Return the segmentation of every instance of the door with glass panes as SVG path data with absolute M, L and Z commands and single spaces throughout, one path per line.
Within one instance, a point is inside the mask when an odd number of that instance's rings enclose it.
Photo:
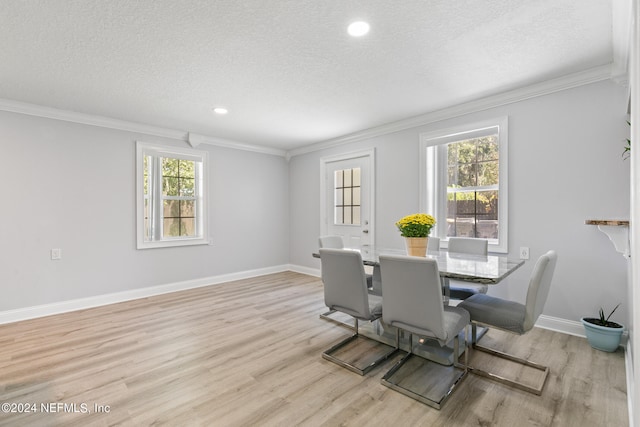
M 324 219 L 326 226 L 326 234 L 342 236 L 345 247 L 357 248 L 366 245 L 373 245 L 373 233 L 371 207 L 371 191 L 372 183 L 370 166 L 371 156 L 366 155 L 358 157 L 348 158 L 325 162 L 325 208 Z

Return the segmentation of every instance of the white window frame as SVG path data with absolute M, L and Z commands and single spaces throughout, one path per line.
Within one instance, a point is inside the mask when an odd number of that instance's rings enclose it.
M 446 218 L 447 182 L 447 169 L 446 150 L 437 148 L 449 143 L 483 136 L 493 133 L 492 129 L 497 127 L 499 146 L 499 200 L 498 213 L 499 223 L 497 244 L 490 241 L 489 251 L 496 253 L 508 253 L 508 116 L 461 125 L 450 128 L 420 134 L 420 211 L 434 215 L 439 222 Z M 448 239 L 446 235 L 446 227 L 436 224 L 431 234 L 441 238 L 441 247 L 448 248 Z
M 208 202 L 207 198 L 208 170 L 208 152 L 184 148 L 163 146 L 137 141 L 136 148 L 136 199 L 137 249 L 144 249 L 166 247 L 187 246 L 208 244 Z M 161 228 L 163 223 L 161 203 L 162 199 L 162 192 L 161 185 L 155 185 L 155 198 L 158 202 L 155 207 L 157 215 L 153 215 L 156 219 L 153 226 L 156 230 L 150 240 L 145 236 L 144 207 L 145 203 L 144 184 L 144 160 L 145 156 L 173 158 L 198 162 L 202 165 L 196 172 L 196 237 L 180 237 L 162 238 Z M 161 176 L 156 182 L 161 184 Z

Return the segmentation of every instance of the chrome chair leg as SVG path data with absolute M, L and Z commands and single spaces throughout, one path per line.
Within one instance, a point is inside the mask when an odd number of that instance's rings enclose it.
M 418 391 L 402 385 L 398 382 L 394 382 L 393 378 L 408 361 L 414 357 L 421 357 L 413 354 L 413 342 L 412 338 L 413 334 L 409 335 L 409 352 L 390 370 L 381 378 L 381 383 L 390 388 L 436 409 L 441 409 L 441 408 L 468 373 L 468 355 L 467 344 L 468 326 L 463 330 L 465 347 L 464 356 L 464 366 L 458 362 L 459 350 L 459 334 L 454 340 L 454 368 L 458 368 L 463 370 L 451 382 L 447 390 L 436 400 L 431 399 Z M 428 361 L 428 363 L 434 364 L 436 362 Z
M 319 315 L 319 318 L 345 327 L 354 331 L 356 330 L 355 326 L 341 320 L 331 317 L 332 314 L 337 313 L 337 311 L 332 309 L 331 309 L 326 312 Z
M 360 336 L 358 332 L 358 319 L 354 317 L 355 323 L 355 333 L 322 353 L 323 358 L 339 365 L 351 371 L 360 375 L 365 375 L 374 368 L 381 364 L 396 353 L 398 350 L 397 339 L 395 348 L 383 343 L 379 343 L 380 346 L 390 347 L 391 349 L 382 355 L 382 356 L 363 367 L 359 367 L 352 363 L 342 360 L 332 354 L 354 341 Z
M 521 358 L 483 346 L 477 344 L 477 325 L 472 322 L 472 345 L 473 349 L 487 353 L 497 357 L 501 358 L 530 367 L 531 367 L 544 373 L 539 387 L 534 387 L 515 380 L 509 379 L 503 376 L 484 370 L 475 367 L 469 366 L 469 371 L 473 373 L 496 381 L 536 395 L 541 395 L 549 373 L 550 371 L 549 367 Z

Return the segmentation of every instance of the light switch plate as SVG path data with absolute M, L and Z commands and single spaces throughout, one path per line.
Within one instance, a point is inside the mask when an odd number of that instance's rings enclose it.
M 51 249 L 51 260 L 58 260 L 62 259 L 62 255 L 61 250 L 60 248 L 55 248 Z

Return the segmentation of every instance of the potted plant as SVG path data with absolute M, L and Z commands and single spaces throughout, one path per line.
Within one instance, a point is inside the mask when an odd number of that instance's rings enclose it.
M 425 256 L 427 251 L 428 237 L 432 228 L 437 223 L 434 217 L 430 215 L 422 213 L 417 213 L 406 216 L 401 219 L 395 224 L 401 233 L 401 236 L 405 238 L 405 243 L 408 255 L 415 256 Z
M 604 310 L 600 308 L 598 318 L 582 318 L 581 320 L 585 328 L 586 335 L 589 343 L 593 348 L 604 351 L 610 352 L 614 352 L 620 344 L 621 337 L 624 330 L 624 326 L 618 323 L 609 320 L 612 315 L 620 305 L 619 303 L 605 318 Z

